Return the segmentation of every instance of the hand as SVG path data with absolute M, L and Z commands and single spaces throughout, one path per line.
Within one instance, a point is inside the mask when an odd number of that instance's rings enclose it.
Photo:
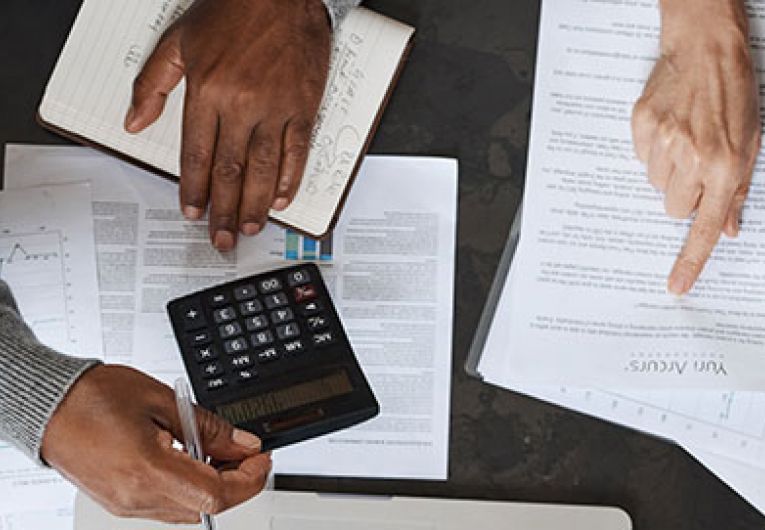
M 231 462 L 223 472 L 193 459 L 172 447 L 173 439 L 183 439 L 173 391 L 159 382 L 132 369 L 114 366 L 98 366 L 86 372 L 73 386 L 51 419 L 44 434 L 41 453 L 44 460 L 115 515 L 153 519 L 176 523 L 198 523 L 200 512 L 217 513 L 247 500 L 261 491 L 271 467 L 270 454 L 259 454 L 260 442 L 254 435 L 234 429 L 219 417 L 197 408 L 197 420 L 204 451 L 217 460 Z
M 669 292 L 679 295 L 688 292 L 695 282 L 723 232 L 730 237 L 738 236 L 740 218 L 760 144 L 761 126 L 759 112 L 758 89 L 749 48 L 746 12 L 742 0 L 662 0 L 661 55 L 633 112 L 633 137 L 637 156 L 646 164 L 650 182 L 665 194 L 665 208 L 670 217 L 687 218 L 696 212 L 689 236 L 671 272 L 668 283 Z
M 299 187 L 308 155 L 312 132 L 327 80 L 331 42 L 331 29 L 327 11 L 321 0 L 198 0 L 165 34 L 135 81 L 132 106 L 125 120 L 128 132 L 139 132 L 157 120 L 162 113 L 167 96 L 185 75 L 187 83 L 181 157 L 180 199 L 183 214 L 190 219 L 200 219 L 210 202 L 210 237 L 215 247 L 222 251 L 232 250 L 236 243 L 236 234 L 255 235 L 266 225 L 269 209 L 283 210 L 290 204 Z

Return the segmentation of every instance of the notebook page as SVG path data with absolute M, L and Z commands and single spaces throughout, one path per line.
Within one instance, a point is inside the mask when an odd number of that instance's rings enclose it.
M 175 175 L 180 173 L 179 160 L 184 89 L 183 83 L 169 96 L 164 114 L 156 123 L 138 135 L 130 135 L 123 130 L 124 117 L 130 104 L 133 80 L 166 28 L 186 10 L 193 0 L 85 0 L 49 83 L 40 110 L 40 117 L 46 122 Z M 326 232 L 345 190 L 413 32 L 412 28 L 365 9 L 359 8 L 351 12 L 336 35 L 330 78 L 316 129 L 303 184 L 293 205 L 285 212 L 271 212 L 273 218 L 316 235 Z

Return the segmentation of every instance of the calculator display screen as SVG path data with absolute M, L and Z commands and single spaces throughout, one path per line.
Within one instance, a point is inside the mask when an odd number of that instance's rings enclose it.
M 345 370 L 339 370 L 323 377 L 284 388 L 277 389 L 267 393 L 223 405 L 217 407 L 217 413 L 231 423 L 236 425 L 249 422 L 298 408 L 302 406 L 321 401 L 353 392 L 354 388 Z

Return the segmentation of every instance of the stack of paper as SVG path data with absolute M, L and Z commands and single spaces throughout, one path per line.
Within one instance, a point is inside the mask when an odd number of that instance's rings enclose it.
M 50 206 L 45 218 L 26 195 L 15 200 L 38 226 L 68 227 L 72 222 L 91 223 L 72 231 L 91 245 L 76 251 L 78 277 L 89 279 L 90 284 L 73 284 L 73 290 L 91 297 L 77 302 L 91 309 L 101 307 L 104 360 L 138 367 L 169 383 L 184 372 L 164 306 L 169 298 L 236 277 L 286 265 L 285 261 L 308 257 L 324 264 L 323 271 L 355 351 L 381 404 L 381 416 L 357 427 L 276 452 L 276 473 L 444 480 L 447 474 L 452 315 L 458 168 L 453 160 L 437 159 L 369 157 L 331 241 L 317 243 L 272 225 L 256 238 L 242 240 L 236 252 L 222 256 L 210 248 L 206 223 L 185 221 L 177 209 L 177 185 L 92 150 L 72 147 L 7 146 L 5 182 L 12 194 L 31 194 L 22 187 L 72 183 L 48 194 L 69 208 L 60 214 Z M 71 527 L 72 490 L 55 473 L 38 471 L 13 450 L 0 448 L 0 527 L 28 530 Z M 77 325 L 96 346 L 76 351 L 59 342 L 54 344 L 64 351 L 93 355 L 101 352 L 97 310 L 78 315 Z M 23 312 L 33 301 L 17 283 L 19 302 Z M 2 240 L 3 218 L 0 214 L 0 260 L 6 251 Z M 23 250 L 38 253 L 48 250 L 30 243 Z M 60 189 L 80 193 L 73 200 Z M 413 193 L 399 194 L 404 187 Z
M 596 2 L 575 0 L 543 3 L 533 121 L 521 237 L 511 271 L 503 287 L 478 371 L 490 382 L 677 441 L 765 513 L 765 458 L 765 355 L 765 274 L 765 211 L 760 206 L 765 187 L 765 169 L 757 165 L 740 238 L 721 242 L 692 294 L 679 300 L 666 293 L 666 278 L 688 232 L 688 223 L 670 220 L 664 212 L 661 194 L 650 187 L 643 168 L 634 155 L 630 130 L 630 114 L 658 55 L 659 12 L 654 2 Z M 750 28 L 756 40 L 765 36 L 763 18 L 753 16 Z M 765 57 L 758 48 L 754 64 L 761 64 Z

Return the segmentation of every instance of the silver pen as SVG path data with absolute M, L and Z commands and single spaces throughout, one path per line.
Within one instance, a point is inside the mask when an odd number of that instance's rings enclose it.
M 179 377 L 175 382 L 175 393 L 179 416 L 183 432 L 185 448 L 192 459 L 204 462 L 205 458 L 197 426 L 193 403 L 192 402 L 190 389 L 185 379 Z M 206 530 L 216 530 L 216 526 L 215 521 L 212 515 L 205 513 L 201 513 L 202 527 Z

